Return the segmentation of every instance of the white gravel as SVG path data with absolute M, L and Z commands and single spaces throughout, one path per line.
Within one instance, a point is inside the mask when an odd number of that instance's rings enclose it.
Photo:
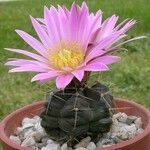
M 94 143 L 89 136 L 83 139 L 77 144 L 74 147 L 75 150 L 93 150 L 97 147 L 108 147 L 126 140 L 128 140 L 132 138 L 138 134 L 141 134 L 143 131 L 142 125 L 143 126 L 142 120 L 140 117 L 132 116 L 127 116 L 127 114 L 123 113 L 118 113 L 113 115 L 113 123 L 110 132 L 106 133 L 101 137 L 97 143 Z M 21 127 L 17 127 L 15 134 L 10 136 L 10 139 L 16 143 L 20 145 L 25 147 L 29 147 L 35 150 L 73 150 L 73 148 L 69 147 L 68 147 L 67 143 L 62 144 L 62 145 L 53 140 L 49 138 L 44 129 L 40 126 L 41 119 L 39 116 L 35 116 L 32 118 L 24 118 L 22 122 L 22 126 Z

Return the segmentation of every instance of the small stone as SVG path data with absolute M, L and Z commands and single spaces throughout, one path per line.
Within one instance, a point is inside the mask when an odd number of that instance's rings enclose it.
M 96 149 L 96 146 L 94 142 L 90 142 L 87 146 L 86 148 L 89 150 L 93 150 Z
M 47 144 L 53 144 L 55 142 L 53 140 L 49 139 L 47 140 Z
M 88 147 L 86 146 L 90 143 L 91 139 L 89 136 L 83 139 L 77 144 L 73 147 L 77 148 L 82 147 Z
M 17 127 L 15 134 L 18 135 L 19 135 L 23 132 L 23 128 L 21 127 Z
M 113 123 L 110 130 L 112 130 L 109 132 L 114 133 L 120 132 L 119 131 L 119 127 L 118 129 L 119 124 L 118 120 L 114 118 L 113 119 Z
M 125 125 L 121 127 L 120 127 L 119 131 L 117 135 L 121 140 L 126 140 L 130 139 L 136 135 L 137 129 L 135 125 L 136 124 L 132 124 L 130 125 Z
M 107 145 L 105 144 L 109 145 L 107 144 L 113 144 L 114 143 L 112 139 L 104 139 L 100 142 L 102 142 L 102 145 Z
M 123 133 L 118 133 L 118 135 L 117 135 L 120 139 L 126 141 L 124 140 L 128 140 L 128 135 L 126 133 L 122 132 Z
M 113 140 L 114 139 L 101 138 L 97 144 L 96 143 L 97 147 L 103 147 L 103 145 L 111 145 L 115 144 Z
M 34 138 L 32 137 L 28 137 L 30 138 L 26 138 L 22 143 L 21 146 L 30 147 L 35 145 L 36 143 Z
M 136 136 L 137 132 L 137 128 L 136 128 L 135 124 L 131 124 L 129 128 L 129 133 L 128 131 L 129 137 L 129 139 L 134 138 L 132 137 Z
M 142 129 L 138 129 L 137 132 L 137 134 L 140 134 L 145 130 L 141 128 Z
M 116 136 L 112 136 L 111 138 L 114 142 L 112 143 L 116 144 L 121 142 L 123 141 Z
M 107 132 L 109 133 L 104 133 L 103 136 L 103 138 L 105 138 L 109 139 L 111 136 L 111 132 Z
M 50 139 L 47 137 L 43 137 L 41 141 L 45 146 L 47 145 L 47 141 Z
M 14 143 L 15 141 L 15 143 L 20 145 L 21 143 L 21 141 L 18 136 L 15 136 L 11 135 L 10 138 Z
M 114 114 L 113 117 L 114 119 L 118 119 L 121 115 L 121 112 Z
M 40 117 L 36 115 L 36 116 L 33 117 L 34 121 L 35 119 L 36 121 L 42 119 Z
M 49 148 L 45 147 L 44 147 L 40 150 L 49 150 Z
M 135 116 L 128 116 L 127 121 L 126 119 L 126 124 L 130 125 L 131 124 L 138 118 Z
M 104 148 L 112 146 L 114 144 L 110 144 L 106 145 L 101 146 Z
M 54 142 L 49 144 L 45 147 L 48 148 L 50 149 L 48 150 L 60 150 L 60 145 Z
M 86 148 L 82 147 L 78 147 L 78 148 L 74 150 L 88 150 Z
M 45 145 L 42 143 L 36 143 L 36 147 L 38 147 L 40 149 L 46 146 L 47 145 Z
M 35 146 L 31 146 L 32 149 L 35 150 L 41 150 L 39 148 Z
M 24 118 L 22 122 L 22 126 L 24 126 L 24 125 L 29 123 L 34 124 L 36 123 L 35 119 L 28 118 Z
M 25 123 L 22 128 L 24 129 L 31 128 L 35 125 L 31 123 Z
M 41 125 L 41 120 L 37 120 L 37 121 L 34 126 L 34 129 L 38 131 L 43 130 L 44 130 L 44 129 Z M 43 131 L 43 132 L 44 132 L 45 131 Z
M 134 121 L 135 125 L 139 130 L 140 127 L 141 129 L 143 125 L 141 117 L 139 118 L 138 118 Z
M 67 143 L 65 143 L 61 146 L 60 150 L 68 150 L 68 146 Z
M 19 135 L 18 135 L 20 140 L 23 141 L 24 141 L 25 137 L 24 139 L 24 135 L 22 131 Z
M 45 135 L 45 133 L 37 131 L 38 132 L 33 132 L 33 134 L 31 136 L 35 138 L 36 142 L 42 141 L 41 140 Z
M 102 147 L 103 146 L 101 142 L 102 141 L 98 141 L 96 144 L 97 147 Z
M 131 126 L 126 124 L 126 123 L 119 122 L 118 125 L 119 130 L 124 127 Z
M 35 133 L 32 129 L 27 129 L 29 130 L 25 130 L 24 133 L 24 139 L 25 139 L 31 136 Z
M 119 115 L 117 119 L 118 119 L 118 121 L 125 123 L 126 123 L 126 121 L 128 117 L 125 113 L 118 113 Z

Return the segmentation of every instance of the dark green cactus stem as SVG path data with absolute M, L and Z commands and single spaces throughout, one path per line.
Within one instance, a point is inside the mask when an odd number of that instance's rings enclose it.
M 113 107 L 113 97 L 109 94 L 109 90 L 106 86 L 99 83 L 98 83 L 90 87 L 84 86 L 84 88 L 82 87 L 77 89 L 72 87 L 73 86 L 69 86 L 62 91 L 63 90 L 57 91 L 51 91 L 47 93 L 46 98 L 45 109 L 41 114 L 42 121 L 41 124 L 52 139 L 62 142 L 68 142 L 72 143 L 76 140 L 80 140 L 80 139 L 85 137 L 85 136 L 89 135 L 93 138 L 95 138 L 100 134 L 109 131 L 112 123 L 111 114 L 109 110 L 110 107 Z

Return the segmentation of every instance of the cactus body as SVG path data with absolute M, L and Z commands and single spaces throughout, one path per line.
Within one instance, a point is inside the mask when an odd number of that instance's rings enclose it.
M 61 141 L 64 142 L 69 141 L 73 141 L 74 139 L 78 139 L 85 136 L 90 135 L 94 137 L 98 136 L 100 132 L 101 133 L 109 131 L 112 121 L 110 113 L 109 108 L 113 106 L 112 102 L 113 98 L 109 93 L 108 94 L 109 90 L 105 85 L 98 83 L 91 87 L 87 87 L 76 89 L 78 90 L 74 89 L 68 87 L 63 91 L 48 92 L 46 96 L 47 101 L 45 105 L 45 109 L 41 114 L 42 121 L 41 124 L 45 129 L 46 131 L 50 136 L 52 138 L 57 141 Z

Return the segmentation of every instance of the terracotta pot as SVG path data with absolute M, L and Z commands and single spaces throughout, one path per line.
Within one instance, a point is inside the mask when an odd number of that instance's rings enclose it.
M 122 112 L 126 112 L 129 115 L 134 115 L 141 116 L 143 120 L 144 126 L 144 131 L 143 133 L 138 135 L 134 138 L 130 140 L 122 142 L 113 146 L 106 148 L 97 148 L 97 150 L 150 150 L 150 111 L 136 103 L 121 99 L 117 98 L 119 99 L 115 99 L 115 100 L 117 107 L 128 107 L 128 109 L 121 110 Z M 9 139 L 9 136 L 14 133 L 15 129 L 19 126 L 22 121 L 24 117 L 31 117 L 40 113 L 43 108 L 43 106 L 44 102 L 36 102 L 36 103 L 26 106 L 18 110 L 17 110 L 6 117 L 0 124 L 0 138 L 3 145 L 4 150 L 32 150 L 29 148 L 21 147 L 21 146 L 14 143 Z

